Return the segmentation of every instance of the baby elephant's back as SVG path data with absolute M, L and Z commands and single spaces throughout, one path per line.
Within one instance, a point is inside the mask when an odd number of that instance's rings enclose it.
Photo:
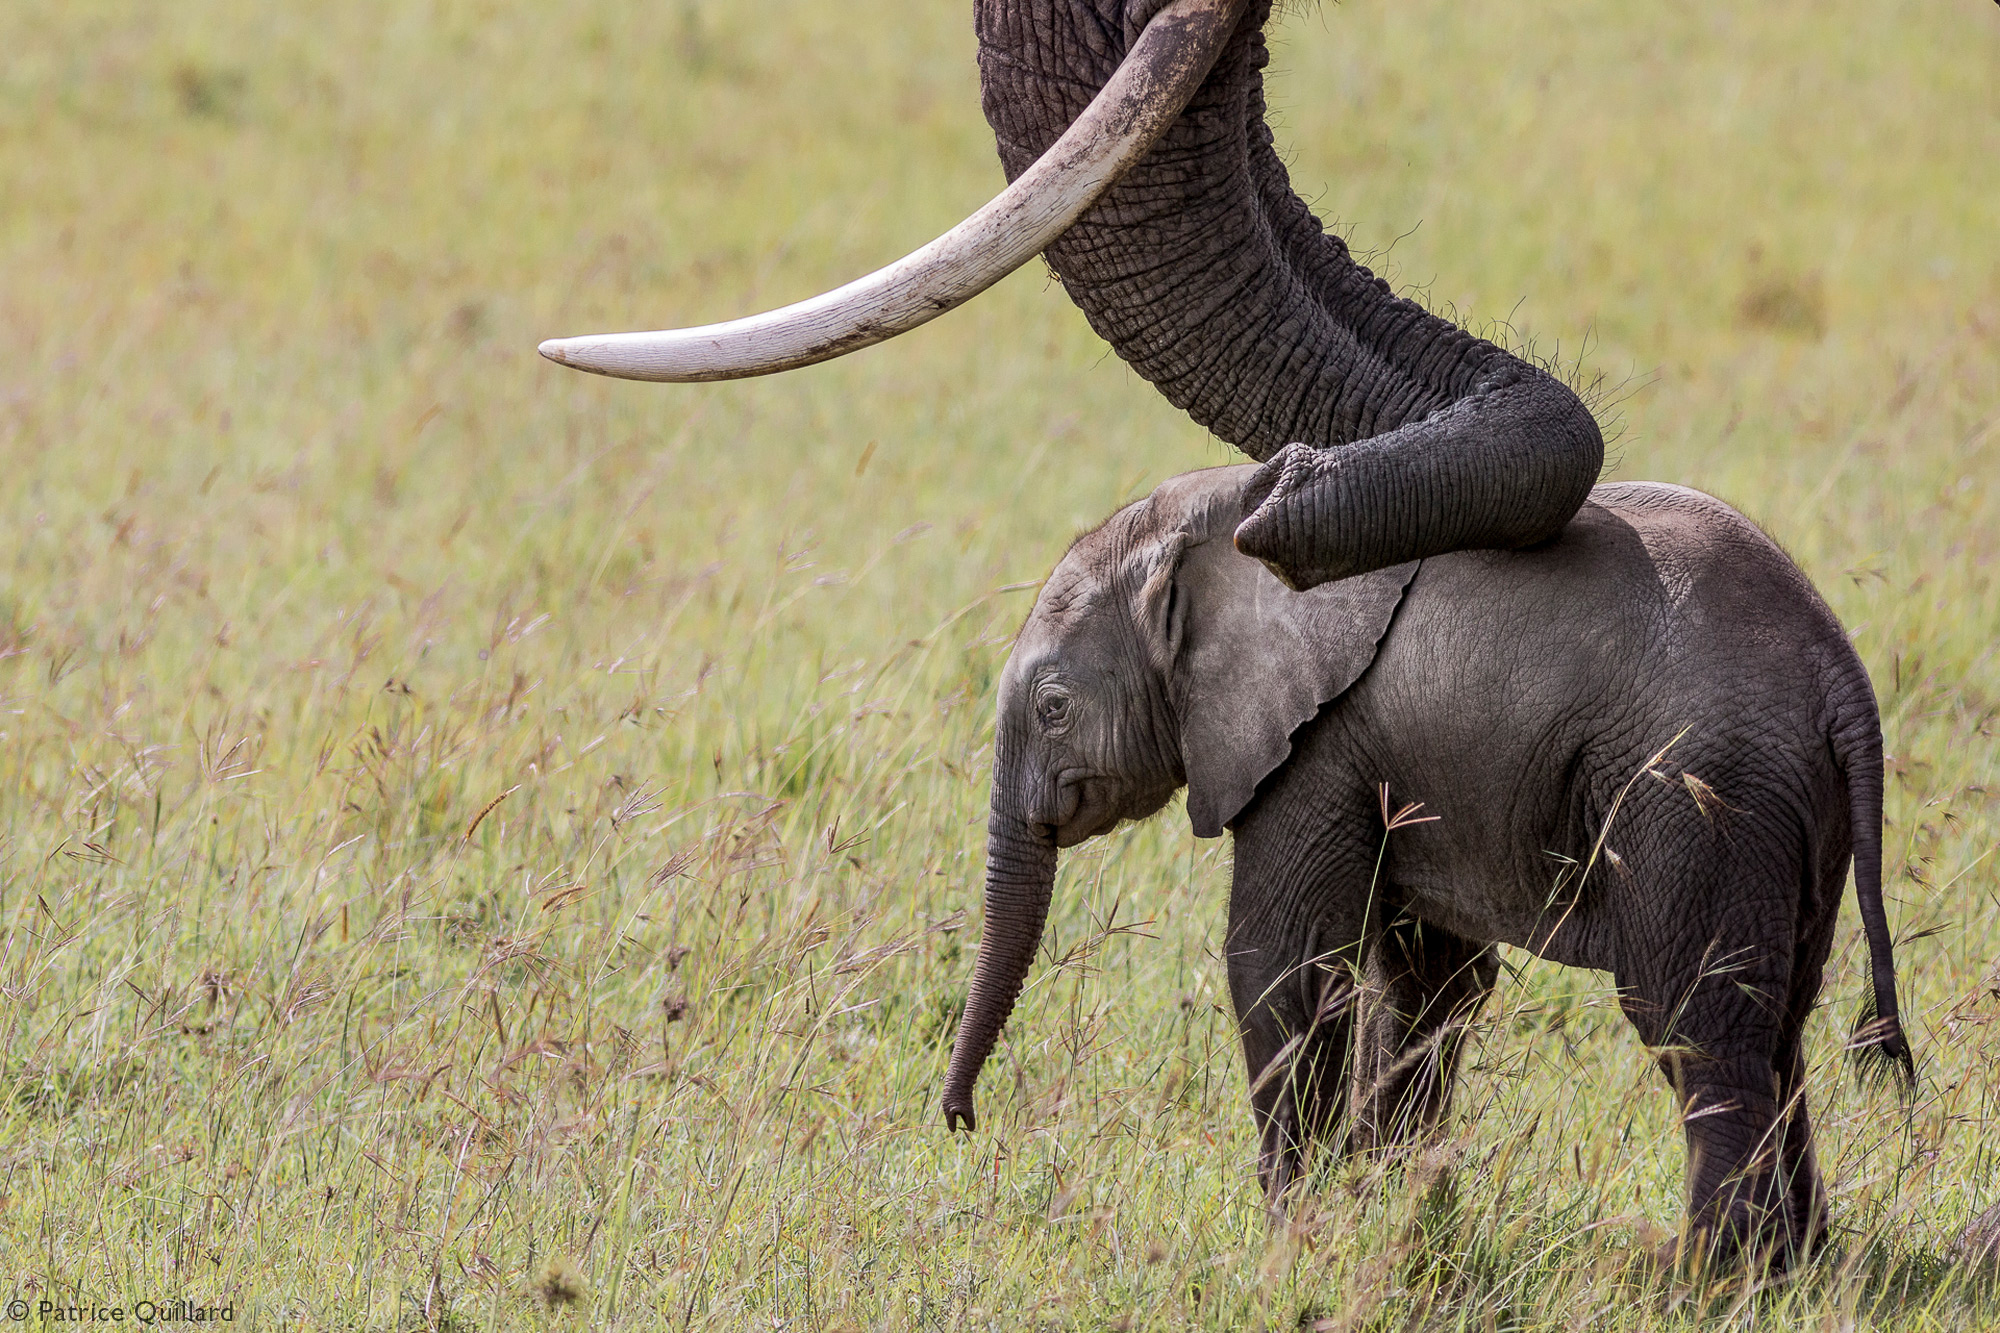
M 1726 680 L 1743 707 L 1751 705 L 1764 684 L 1783 696 L 1803 690 L 1816 699 L 1835 692 L 1862 669 L 1840 625 L 1807 577 L 1769 536 L 1727 504 L 1702 492 L 1658 482 L 1597 486 L 1581 520 L 1600 530 L 1597 540 L 1618 546 L 1622 553 L 1596 580 L 1583 570 L 1585 587 L 1597 582 L 1608 595 L 1629 595 L 1648 620 L 1644 661 L 1698 699 L 1709 699 L 1714 686 Z
M 1629 868 L 1677 864 L 1692 844 L 1681 833 L 1716 830 L 1718 811 L 1741 811 L 1751 827 L 1792 830 L 1784 855 L 1828 866 L 1846 853 L 1848 795 L 1832 737 L 1873 705 L 1861 668 L 1836 621 L 1800 571 L 1755 525 L 1711 497 L 1670 485 L 1601 486 L 1558 540 L 1528 551 L 1464 551 L 1424 560 L 1372 669 L 1329 718 L 1328 753 L 1356 754 L 1371 781 L 1390 781 L 1397 800 L 1421 800 L 1440 821 L 1408 836 L 1400 874 L 1462 933 L 1534 946 L 1560 961 L 1609 967 L 1611 929 L 1585 912 L 1569 922 L 1574 938 L 1555 946 L 1535 933 L 1547 902 L 1552 854 L 1584 862 L 1613 820 L 1622 831 L 1613 843 Z
M 1452 771 L 1481 789 L 1547 792 L 1551 818 L 1577 796 L 1597 807 L 1664 749 L 1683 767 L 1719 784 L 1732 774 L 1769 796 L 1816 806 L 1837 796 L 1828 737 L 1874 705 L 1861 667 L 1836 620 L 1801 572 L 1755 525 L 1715 498 L 1673 485 L 1630 483 L 1601 486 L 1558 540 L 1528 551 L 1460 551 L 1424 561 L 1372 672 L 1351 701 L 1354 717 L 1387 722 L 1394 744 L 1381 747 L 1419 772 Z M 1552 792 L 1545 785 L 1548 769 L 1570 772 L 1589 792 Z
M 1860 668 L 1838 624 L 1805 576 L 1767 535 L 1723 502 L 1687 488 L 1655 483 L 1602 485 L 1556 541 L 1524 552 L 1466 551 L 1425 560 L 1388 646 L 1432 660 L 1411 665 L 1423 675 L 1455 680 L 1459 690 L 1486 691 L 1494 702 L 1572 712 L 1592 699 L 1612 711 L 1707 704 L 1729 714 L 1757 713 L 1759 697 L 1817 695 Z

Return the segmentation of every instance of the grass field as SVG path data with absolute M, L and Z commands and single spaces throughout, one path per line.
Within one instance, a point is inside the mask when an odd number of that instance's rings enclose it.
M 2000 9 L 1970 0 L 1674 8 L 1611 0 L 1477 6 L 1354 0 L 1285 18 L 1272 96 L 1301 188 L 1402 286 L 1603 379 L 1619 429 L 1614 473 L 1711 489 L 1767 525 L 1825 590 L 1874 672 L 1888 731 L 1891 913 L 1922 1080 L 1913 1102 L 1854 1086 L 1837 1048 L 1863 986 L 1851 906 L 1812 1055 L 1837 1244 L 1790 1286 L 1688 1288 L 1633 1263 L 1676 1219 L 1682 1152 L 1668 1097 L 1598 977 L 1511 957 L 1447 1143 L 1407 1174 L 1334 1170 L 1289 1231 L 1267 1232 L 1218 948 L 1228 854 L 1173 812 L 1066 857 L 1045 959 L 983 1084 L 980 1133 L 948 1138 L 935 1102 L 975 940 L 993 684 L 1013 628 L 1071 534 L 1174 472 L 1233 460 L 1112 358 L 1039 270 L 892 346 L 770 381 L 683 389 L 599 382 L 538 361 L 542 336 L 719 319 L 819 291 L 927 240 L 997 187 L 964 5 L 450 0 L 329 6 L 14 0 L 0 18 L 0 1286 L 35 1304 L 229 1303 L 237 1326 L 393 1328 L 1978 1328 L 2000 1323 L 2000 1274 L 1951 1247 L 2000 1183 Z

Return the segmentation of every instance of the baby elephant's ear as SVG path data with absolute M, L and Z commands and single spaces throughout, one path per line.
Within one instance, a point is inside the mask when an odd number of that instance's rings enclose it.
M 1189 817 L 1197 837 L 1216 837 L 1250 800 L 1260 782 L 1289 757 L 1292 732 L 1355 682 L 1370 665 L 1419 562 L 1410 562 L 1293 593 L 1258 561 L 1236 551 L 1226 531 L 1183 550 L 1176 574 L 1175 598 L 1180 618 L 1168 691 L 1180 719 Z

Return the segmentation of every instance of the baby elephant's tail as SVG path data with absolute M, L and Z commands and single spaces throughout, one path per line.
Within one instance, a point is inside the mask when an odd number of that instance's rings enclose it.
M 1894 969 L 1893 944 L 1882 898 L 1882 820 L 1884 767 L 1879 714 L 1871 705 L 1863 718 L 1852 720 L 1839 728 L 1833 739 L 1836 756 L 1845 773 L 1850 805 L 1853 875 L 1871 966 L 1871 990 L 1858 1016 L 1848 1046 L 1858 1067 L 1866 1074 L 1898 1074 L 1905 1088 L 1915 1085 L 1914 1058 L 1899 1017 Z

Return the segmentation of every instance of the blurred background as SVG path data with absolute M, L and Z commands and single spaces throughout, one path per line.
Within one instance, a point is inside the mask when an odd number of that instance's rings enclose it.
M 1386 1189 L 1273 1239 L 1256 1209 L 1248 1113 L 1217 958 L 1228 849 L 1190 839 L 1178 810 L 1067 861 L 1047 962 L 984 1085 L 980 1137 L 946 1140 L 934 1098 L 975 935 L 992 686 L 1014 626 L 1070 536 L 1179 470 L 1236 461 L 1112 357 L 1037 264 L 907 339 L 773 380 L 702 387 L 614 384 L 539 361 L 541 337 L 721 320 L 823 291 L 929 240 L 999 189 L 965 4 L 449 1 L 320 5 L 16 0 L 0 10 L 0 980 L 0 1275 L 28 1294 L 226 1293 L 258 1311 L 378 1324 L 788 1320 L 972 1327 L 1043 1301 L 1056 1321 L 1334 1321 L 1357 1311 L 1599 1309 L 1606 1327 L 1643 1326 L 1603 1267 L 1675 1217 L 1681 1154 L 1667 1098 L 1598 979 L 1512 959 L 1453 1150 L 1486 1164 L 1448 1211 L 1470 1235 L 1510 1237 L 1478 1272 L 1411 1246 L 1427 1195 Z M 1723 495 L 1785 543 L 1853 631 L 1881 693 L 1891 759 L 1891 903 L 1927 1082 L 1910 1116 L 1841 1080 L 1836 1049 L 1860 987 L 1850 915 L 1815 1050 L 1829 1167 L 1858 1282 L 1792 1293 L 1802 1319 L 1894 1287 L 1955 1319 L 1948 1246 L 1989 1197 L 1997 1152 L 1994 735 L 2000 724 L 2000 9 L 1970 0 L 1679 8 L 1606 0 L 1480 6 L 1348 0 L 1279 19 L 1270 100 L 1299 191 L 1399 290 L 1550 360 L 1597 396 L 1618 477 L 1678 481 Z

